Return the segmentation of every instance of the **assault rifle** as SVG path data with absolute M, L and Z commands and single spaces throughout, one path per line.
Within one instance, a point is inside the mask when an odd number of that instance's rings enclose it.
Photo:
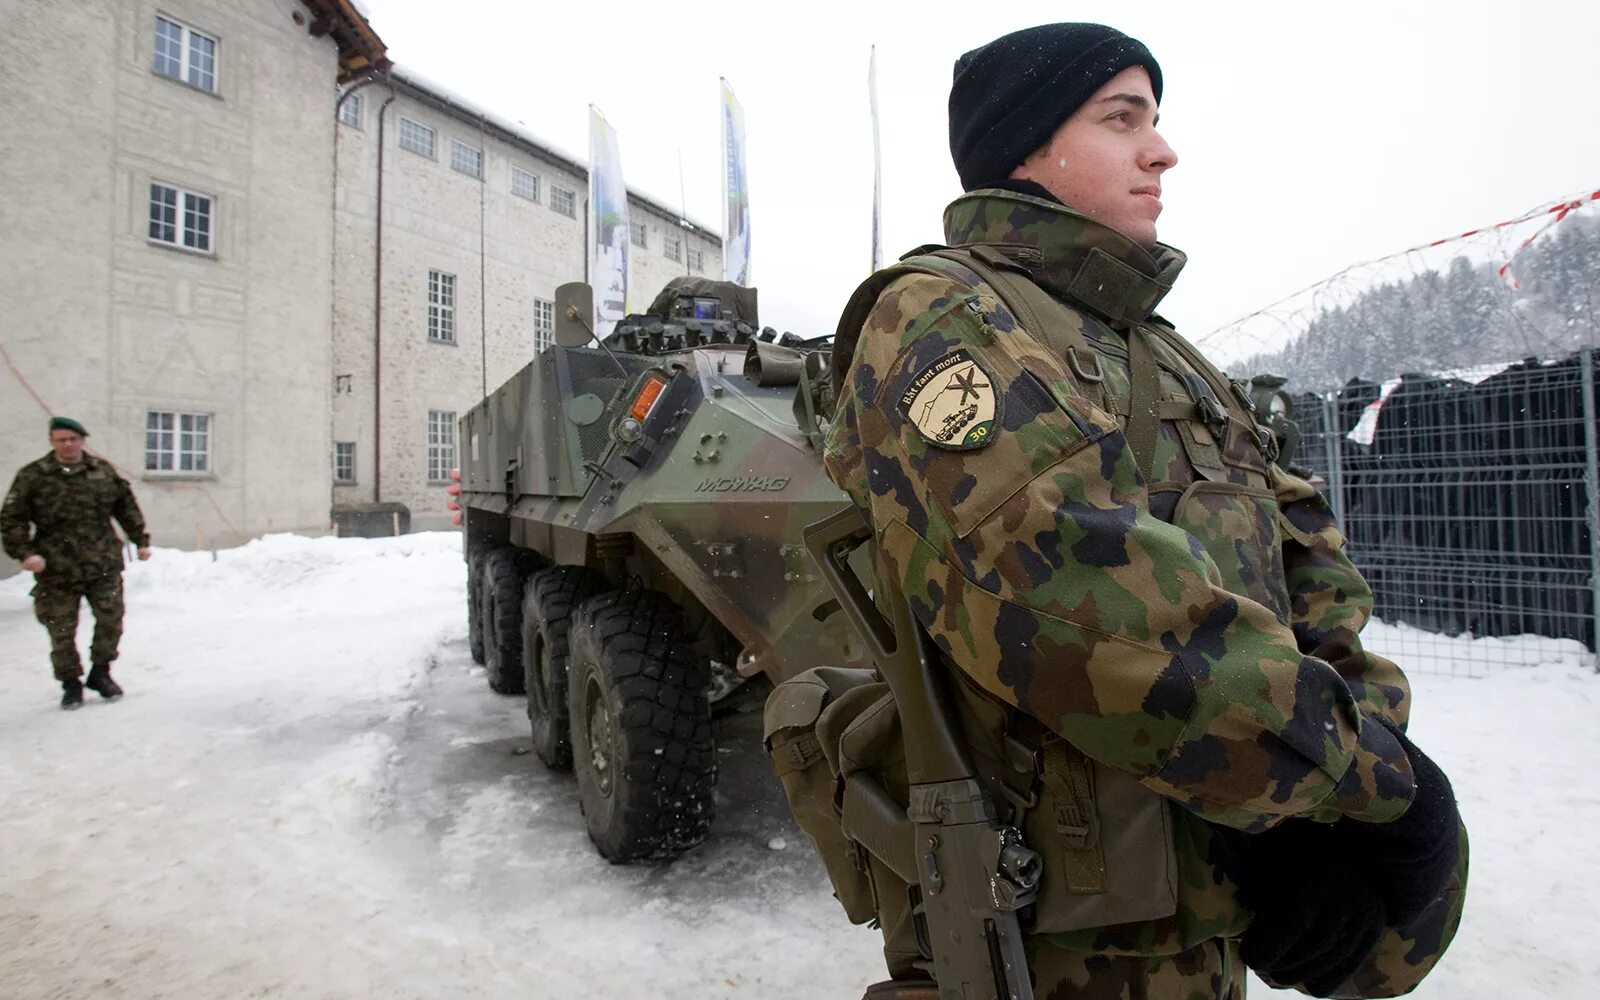
M 807 546 L 838 601 L 864 641 L 893 694 L 901 721 L 909 783 L 909 805 L 903 807 L 866 774 L 851 775 L 845 788 L 845 833 L 913 887 L 919 942 L 930 956 L 940 997 L 1003 1000 L 1033 1000 L 1017 913 L 1035 899 L 1042 871 L 1042 858 L 1024 844 L 1019 829 L 1002 824 L 960 741 L 950 679 L 934 643 L 912 615 L 909 604 L 879 560 L 876 565 L 876 596 L 889 614 L 888 619 L 847 562 L 851 553 L 872 538 L 868 527 L 853 506 L 809 526 L 804 533 Z

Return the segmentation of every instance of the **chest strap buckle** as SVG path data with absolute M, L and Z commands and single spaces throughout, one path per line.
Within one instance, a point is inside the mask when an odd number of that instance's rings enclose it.
M 1255 415 L 1259 410 L 1250 395 L 1248 385 L 1238 380 L 1229 380 L 1235 396 L 1248 413 Z
M 1278 438 L 1268 427 L 1258 424 L 1256 428 L 1259 445 L 1263 455 L 1269 465 L 1276 464 L 1280 456 L 1280 448 Z
M 1073 371 L 1079 379 L 1086 383 L 1096 384 L 1104 382 L 1104 374 L 1099 355 L 1092 351 L 1087 352 L 1092 360 L 1092 369 L 1086 372 L 1075 345 L 1069 345 L 1066 349 L 1067 360 Z
M 1208 428 L 1220 437 L 1227 427 L 1228 417 L 1225 407 L 1215 398 L 1209 395 L 1201 395 L 1194 403 L 1201 418 Z

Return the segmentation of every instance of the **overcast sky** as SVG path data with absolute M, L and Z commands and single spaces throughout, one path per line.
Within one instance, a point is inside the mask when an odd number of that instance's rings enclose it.
M 885 257 L 941 238 L 941 212 L 960 191 L 947 149 L 946 104 L 952 63 L 959 53 L 1013 29 L 1054 20 L 1101 20 L 1144 40 L 1161 64 L 1166 81 L 1162 130 L 1181 158 L 1166 178 L 1160 238 L 1190 254 L 1190 266 L 1161 311 L 1193 338 L 1350 264 L 1513 216 L 1558 197 L 1599 187 L 1600 4 L 1587 0 L 1290 3 L 836 3 L 762 4 L 734 2 L 528 4 L 489 0 L 362 0 L 393 59 L 566 149 L 585 154 L 590 102 L 617 128 L 627 183 L 717 228 L 722 222 L 717 78 L 727 77 L 746 111 L 754 273 L 763 323 L 809 336 L 832 331 L 839 309 L 869 268 L 872 155 L 866 84 L 869 46 L 876 43 L 882 123 Z

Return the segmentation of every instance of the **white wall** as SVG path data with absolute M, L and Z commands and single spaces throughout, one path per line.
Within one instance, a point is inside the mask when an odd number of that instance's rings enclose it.
M 349 391 L 334 396 L 333 440 L 356 442 L 356 483 L 335 486 L 335 504 L 394 500 L 408 505 L 416 528 L 448 525 L 441 484 L 427 482 L 427 414 L 430 409 L 462 414 L 522 367 L 534 356 L 534 299 L 552 300 L 557 285 L 585 278 L 584 213 L 587 179 L 559 156 L 544 156 L 531 141 L 504 137 L 469 115 L 441 108 L 406 87 L 379 82 L 361 88 L 361 126 L 341 126 L 338 137 L 334 372 L 349 375 Z M 641 311 L 670 277 L 684 273 L 684 264 L 662 257 L 662 231 L 680 232 L 676 220 L 633 199 L 629 218 L 647 223 L 649 247 L 630 252 L 630 305 Z M 381 484 L 374 490 L 374 301 L 379 113 L 393 95 L 382 122 L 384 148 L 381 307 Z M 456 275 L 455 344 L 427 340 L 427 287 L 430 268 Z M 433 160 L 399 146 L 401 117 L 429 126 L 436 134 Z M 482 180 L 451 168 L 452 139 L 485 151 Z M 721 276 L 721 244 L 713 235 L 684 233 L 685 244 L 704 253 L 704 273 Z M 510 193 L 513 166 L 539 177 L 539 202 Z M 550 208 L 553 185 L 575 193 L 575 214 L 571 218 Z
M 375 426 L 374 358 L 378 112 L 392 92 L 385 82 L 363 87 L 361 126 L 335 125 L 336 45 L 306 32 L 307 10 L 296 0 L 13 0 L 0 4 L 0 102 L 8 129 L 0 154 L 0 341 L 31 388 L 53 410 L 87 424 L 91 449 L 115 462 L 132 481 L 158 545 L 229 545 L 266 531 L 326 531 L 330 503 L 374 500 L 375 432 L 382 430 L 382 499 L 406 503 L 418 528 L 448 524 L 439 487 L 426 481 L 426 416 L 430 408 L 462 413 L 531 359 L 535 299 L 552 299 L 556 285 L 584 278 L 584 180 L 581 171 L 527 137 L 484 133 L 477 118 L 401 92 L 385 114 L 384 214 L 381 293 L 383 392 L 381 427 Z M 212 471 L 184 478 L 144 473 L 144 424 L 150 408 L 210 414 Z M 213 252 L 201 255 L 148 240 L 148 191 L 152 180 L 192 189 L 214 198 Z M 218 39 L 218 92 L 205 93 L 152 71 L 156 12 Z M 0 478 L 47 451 L 46 413 L 7 369 L 0 371 Z M 648 225 L 648 247 L 630 253 L 631 305 L 640 310 L 685 264 L 662 256 L 662 235 L 678 228 L 674 215 L 633 200 L 629 214 Z M 426 334 L 427 272 L 431 267 L 456 275 L 455 345 L 429 343 Z M 436 129 L 436 158 L 430 161 L 397 146 L 401 115 Z M 459 138 L 485 151 L 483 180 L 450 169 L 450 140 Z M 356 442 L 356 483 L 332 484 L 334 440 Z M 721 241 L 699 232 L 683 234 L 685 245 L 703 251 L 705 274 L 721 276 Z M 510 194 L 513 165 L 541 178 L 537 204 Z M 575 192 L 574 218 L 549 208 L 553 184 Z
M 325 531 L 330 487 L 329 434 L 333 131 L 331 105 L 338 62 L 335 44 L 306 32 L 307 10 L 295 0 L 14 0 L 0 16 L 0 87 L 9 134 L 0 151 L 0 310 L 10 357 L 47 405 L 88 425 L 91 449 L 115 462 L 132 481 L 158 545 L 231 544 L 269 530 Z M 154 407 L 212 414 L 212 473 L 182 481 L 143 472 L 144 413 Z M 148 240 L 148 187 L 153 180 L 190 188 L 214 198 L 213 253 L 201 255 Z M 218 92 L 206 93 L 152 71 L 156 11 L 218 39 Z M 0 475 L 46 451 L 46 415 L 7 371 L 0 371 Z

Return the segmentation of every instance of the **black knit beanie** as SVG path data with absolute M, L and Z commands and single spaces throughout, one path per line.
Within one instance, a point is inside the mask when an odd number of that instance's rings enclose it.
M 956 61 L 949 101 L 949 137 L 952 156 L 964 189 L 970 191 L 1003 178 L 1051 137 L 1057 128 L 1104 84 L 1129 66 L 1145 66 L 1158 103 L 1163 92 L 1160 67 L 1144 44 L 1108 26 L 1090 23 L 1055 23 L 1015 31 L 963 55 Z

